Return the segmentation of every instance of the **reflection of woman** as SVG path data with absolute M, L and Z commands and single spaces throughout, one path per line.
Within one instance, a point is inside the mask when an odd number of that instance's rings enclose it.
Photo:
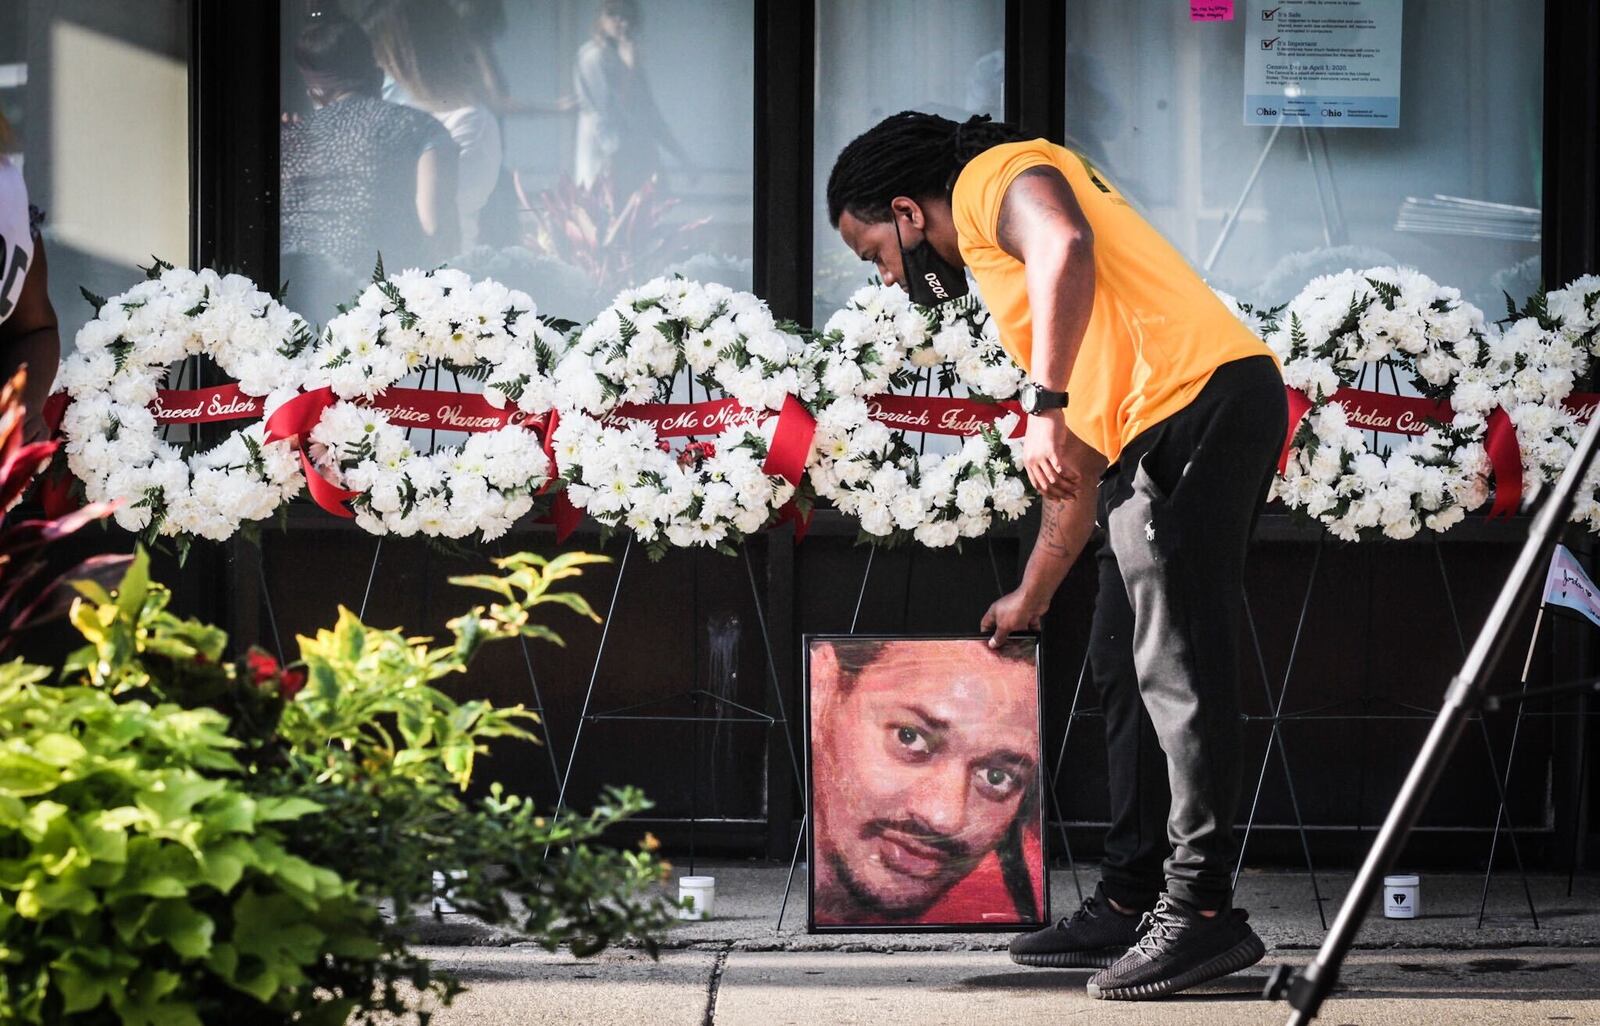
M 365 32 L 351 20 L 330 14 L 316 17 L 297 41 L 295 57 L 315 109 L 306 117 L 286 123 L 282 131 L 281 190 L 281 240 L 296 295 L 308 310 L 331 311 L 369 271 L 379 251 L 392 266 L 428 265 L 456 252 L 457 226 L 454 206 L 456 149 L 441 126 L 425 113 L 378 99 L 382 79 Z
M 508 26 L 503 0 L 453 0 L 467 37 L 473 62 L 477 69 L 489 107 L 500 117 L 567 114 L 575 110 L 577 102 L 575 97 L 568 95 L 553 101 L 530 100 L 511 95 L 495 52 L 494 40 L 505 34 Z
M 5 155 L 9 149 L 9 126 L 0 114 L 0 380 L 8 379 L 25 364 L 29 371 L 24 397 L 27 418 L 25 432 L 28 441 L 40 440 L 46 433 L 40 414 L 52 384 L 59 359 L 60 343 L 56 316 L 48 296 L 45 252 L 37 230 L 36 216 L 30 208 L 21 169 Z
M 591 186 L 600 175 L 609 175 L 614 189 L 622 196 L 633 192 L 660 170 L 660 153 L 664 149 L 682 164 L 689 164 L 688 156 L 665 123 L 644 72 L 634 33 L 641 19 L 636 0 L 604 0 L 591 37 L 579 50 L 575 73 L 579 107 L 575 177 L 580 185 Z
M 452 6 L 439 0 L 386 0 L 374 6 L 365 19 L 377 60 L 394 87 L 385 96 L 432 114 L 448 131 L 459 150 L 457 199 L 463 250 L 475 246 L 480 230 L 480 217 L 500 177 L 503 155 L 502 129 L 489 99 L 481 50 Z

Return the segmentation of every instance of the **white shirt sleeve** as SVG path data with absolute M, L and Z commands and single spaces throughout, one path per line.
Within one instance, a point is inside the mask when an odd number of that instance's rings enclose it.
M 21 295 L 34 252 L 34 239 L 31 227 L 27 191 L 20 168 L 0 154 L 0 322 L 9 317 Z

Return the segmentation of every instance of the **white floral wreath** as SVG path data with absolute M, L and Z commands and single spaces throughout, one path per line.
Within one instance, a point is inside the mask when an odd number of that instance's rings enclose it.
M 144 281 L 108 301 L 86 294 L 97 306 L 96 315 L 77 333 L 74 351 L 64 359 L 57 382 L 71 399 L 60 422 L 69 469 L 83 482 L 89 501 L 123 500 L 113 516 L 123 528 L 153 536 L 226 540 L 248 522 L 265 519 L 296 494 L 303 483 L 298 461 L 288 444 L 264 442 L 262 420 L 255 420 L 204 451 L 165 442 L 152 406 L 175 364 L 192 356 L 209 357 L 251 399 L 263 399 L 267 413 L 294 395 L 305 371 L 304 351 L 312 339 L 307 324 L 244 276 L 183 269 L 157 261 Z
M 796 484 L 765 469 L 781 412 L 790 396 L 803 401 L 815 393 L 815 382 L 800 373 L 803 338 L 776 322 L 766 304 L 753 295 L 714 284 L 659 278 L 623 293 L 582 330 L 553 375 L 560 414 L 554 437 L 556 460 L 570 500 L 609 530 L 628 529 L 658 559 L 669 547 L 708 546 L 724 549 L 768 525 L 796 495 Z M 668 403 L 679 374 L 684 371 L 712 397 L 731 398 L 753 413 L 674 454 L 651 421 L 616 417 L 622 404 Z
M 331 320 L 310 356 L 307 388 L 327 387 L 337 399 L 325 408 L 308 436 L 312 463 L 331 483 L 357 494 L 350 500 L 357 524 L 370 533 L 463 538 L 476 534 L 486 541 L 500 536 L 535 506 L 535 499 L 551 481 L 550 460 L 536 436 L 515 416 L 507 426 L 472 434 L 461 444 L 421 452 L 383 407 L 381 394 L 414 373 L 436 368 L 484 381 L 483 398 L 495 409 L 511 407 L 530 418 L 550 410 L 552 398 L 549 372 L 564 342 L 560 333 L 540 320 L 531 298 L 492 280 L 474 281 L 463 272 L 406 270 L 386 278 L 379 272 L 352 308 Z
M 1305 393 L 1312 405 L 1293 433 L 1285 469 L 1274 481 L 1274 496 L 1322 522 L 1337 537 L 1353 541 L 1379 533 L 1400 540 L 1424 528 L 1443 532 L 1488 499 L 1490 462 L 1485 446 L 1489 415 L 1510 400 L 1507 355 L 1500 339 L 1477 308 L 1461 300 L 1457 290 L 1440 286 L 1414 269 L 1381 267 L 1318 277 L 1289 303 L 1269 343 L 1282 361 L 1286 385 Z M 1436 424 L 1383 455 L 1371 451 L 1363 431 L 1350 424 L 1343 406 L 1331 398 L 1339 388 L 1357 386 L 1365 369 L 1375 375 L 1385 369 L 1429 399 L 1450 401 L 1452 423 Z
M 1564 470 L 1573 454 L 1581 431 L 1578 418 L 1563 405 L 1579 379 L 1588 369 L 1600 343 L 1600 276 L 1586 275 L 1563 288 L 1533 297 L 1522 310 L 1510 309 L 1499 344 L 1503 360 L 1510 371 L 1510 383 L 1503 391 L 1508 397 L 1507 409 L 1518 431 L 1530 490 L 1539 481 L 1553 481 Z M 1600 466 L 1591 469 L 1570 519 L 1600 532 Z
M 1010 437 L 1020 415 L 1011 412 L 969 435 L 955 453 L 918 453 L 901 432 L 873 418 L 868 401 L 893 389 L 912 389 L 923 375 L 933 376 L 941 393 L 963 384 L 977 401 L 1001 401 L 1015 396 L 1025 377 L 999 344 L 993 320 L 975 296 L 926 309 L 915 307 L 901 289 L 871 284 L 856 291 L 846 307 L 830 317 L 811 354 L 822 387 L 817 397 L 817 456 L 809 475 L 818 495 L 858 520 L 865 539 L 892 545 L 912 538 L 928 547 L 943 547 L 987 533 L 996 516 L 1012 521 L 1027 511 L 1033 499 L 1020 465 L 1021 439 Z

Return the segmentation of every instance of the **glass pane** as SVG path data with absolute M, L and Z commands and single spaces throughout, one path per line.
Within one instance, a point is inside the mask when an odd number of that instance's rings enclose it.
M 313 321 L 322 321 L 367 279 L 380 249 L 389 268 L 445 263 L 525 290 L 544 312 L 579 320 L 592 316 L 623 288 L 672 272 L 747 289 L 751 283 L 753 144 L 753 6 L 746 0 L 607 0 L 544 0 L 534 3 L 493 0 L 283 0 L 283 89 L 282 246 L 291 302 Z M 353 17 L 373 48 L 371 60 L 329 27 L 344 16 Z M 449 196 L 436 174 L 456 179 Z
M 874 272 L 845 247 L 828 222 L 825 198 L 828 175 L 841 148 L 884 117 L 910 108 L 960 120 L 979 112 L 1004 117 L 1004 1 L 993 0 L 818 0 L 815 133 L 814 322 L 820 326 Z
M 1503 307 L 1502 288 L 1520 301 L 1536 288 L 1540 277 L 1538 241 L 1542 137 L 1543 5 L 1473 0 L 1405 0 L 1403 6 L 1400 114 L 1397 128 L 1320 128 L 1245 126 L 1243 104 L 1247 24 L 1281 3 L 1242 2 L 1233 22 L 1190 23 L 1186 6 L 1161 0 L 1085 0 L 1068 5 L 1067 133 L 1214 284 L 1258 305 L 1284 303 L 1315 275 L 1379 264 L 1413 265 L 1495 316 Z
M 60 336 L 65 351 L 94 311 L 79 293 L 80 285 L 103 296 L 122 292 L 142 276 L 135 265 L 149 264 L 152 254 L 181 265 L 188 261 L 190 228 L 188 73 L 191 4 L 186 0 L 151 0 L 134 5 L 118 0 L 31 0 L 0 3 L 0 107 L 13 129 L 11 159 L 22 164 L 30 202 L 46 214 L 42 229 L 48 263 L 51 300 L 61 323 Z

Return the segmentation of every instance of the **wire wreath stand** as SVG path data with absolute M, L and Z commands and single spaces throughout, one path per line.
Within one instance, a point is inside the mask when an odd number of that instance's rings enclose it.
M 600 640 L 594 657 L 571 749 L 564 769 L 558 774 L 559 786 L 553 820 L 565 812 L 567 795 L 586 725 L 608 722 L 633 722 L 687 724 L 691 732 L 691 766 L 689 852 L 689 874 L 693 875 L 696 862 L 696 830 L 700 784 L 700 730 L 701 724 L 759 726 L 769 731 L 776 727 L 783 735 L 794 783 L 805 802 L 804 775 L 789 725 L 768 620 L 747 539 L 737 545 L 737 557 L 744 563 L 752 607 L 760 630 L 766 682 L 776 715 L 756 709 L 701 686 L 613 708 L 592 711 L 614 615 L 636 539 L 628 530 L 617 574 L 605 612 Z M 652 710 L 678 703 L 688 703 L 689 712 L 656 712 Z M 695 403 L 695 383 L 692 375 L 686 375 L 689 404 Z M 780 520 L 767 529 L 773 531 L 784 522 Z M 707 389 L 706 401 L 712 401 Z
M 527 708 L 537 716 L 542 738 L 541 745 L 547 754 L 553 783 L 559 783 L 562 777 L 557 758 L 555 744 L 527 637 L 519 637 L 518 642 L 532 702 Z M 267 624 L 280 664 L 284 658 L 284 650 L 265 569 L 265 561 L 258 556 L 254 561 Z M 386 535 L 377 535 L 356 615 L 364 621 L 378 576 Z M 462 389 L 461 374 L 451 370 L 453 389 L 441 389 L 444 368 L 438 365 L 420 372 L 419 386 L 428 390 L 430 373 L 432 377 L 431 392 L 441 397 L 475 394 Z M 421 577 L 423 590 L 422 602 L 425 609 L 431 601 L 431 569 L 433 539 L 423 539 L 429 543 L 424 549 Z M 409 426 L 404 429 L 408 443 L 425 430 L 428 434 L 428 447 L 430 451 L 436 447 L 441 428 Z M 504 541 L 496 540 L 496 555 L 507 555 Z M 444 429 L 448 433 L 455 429 Z

